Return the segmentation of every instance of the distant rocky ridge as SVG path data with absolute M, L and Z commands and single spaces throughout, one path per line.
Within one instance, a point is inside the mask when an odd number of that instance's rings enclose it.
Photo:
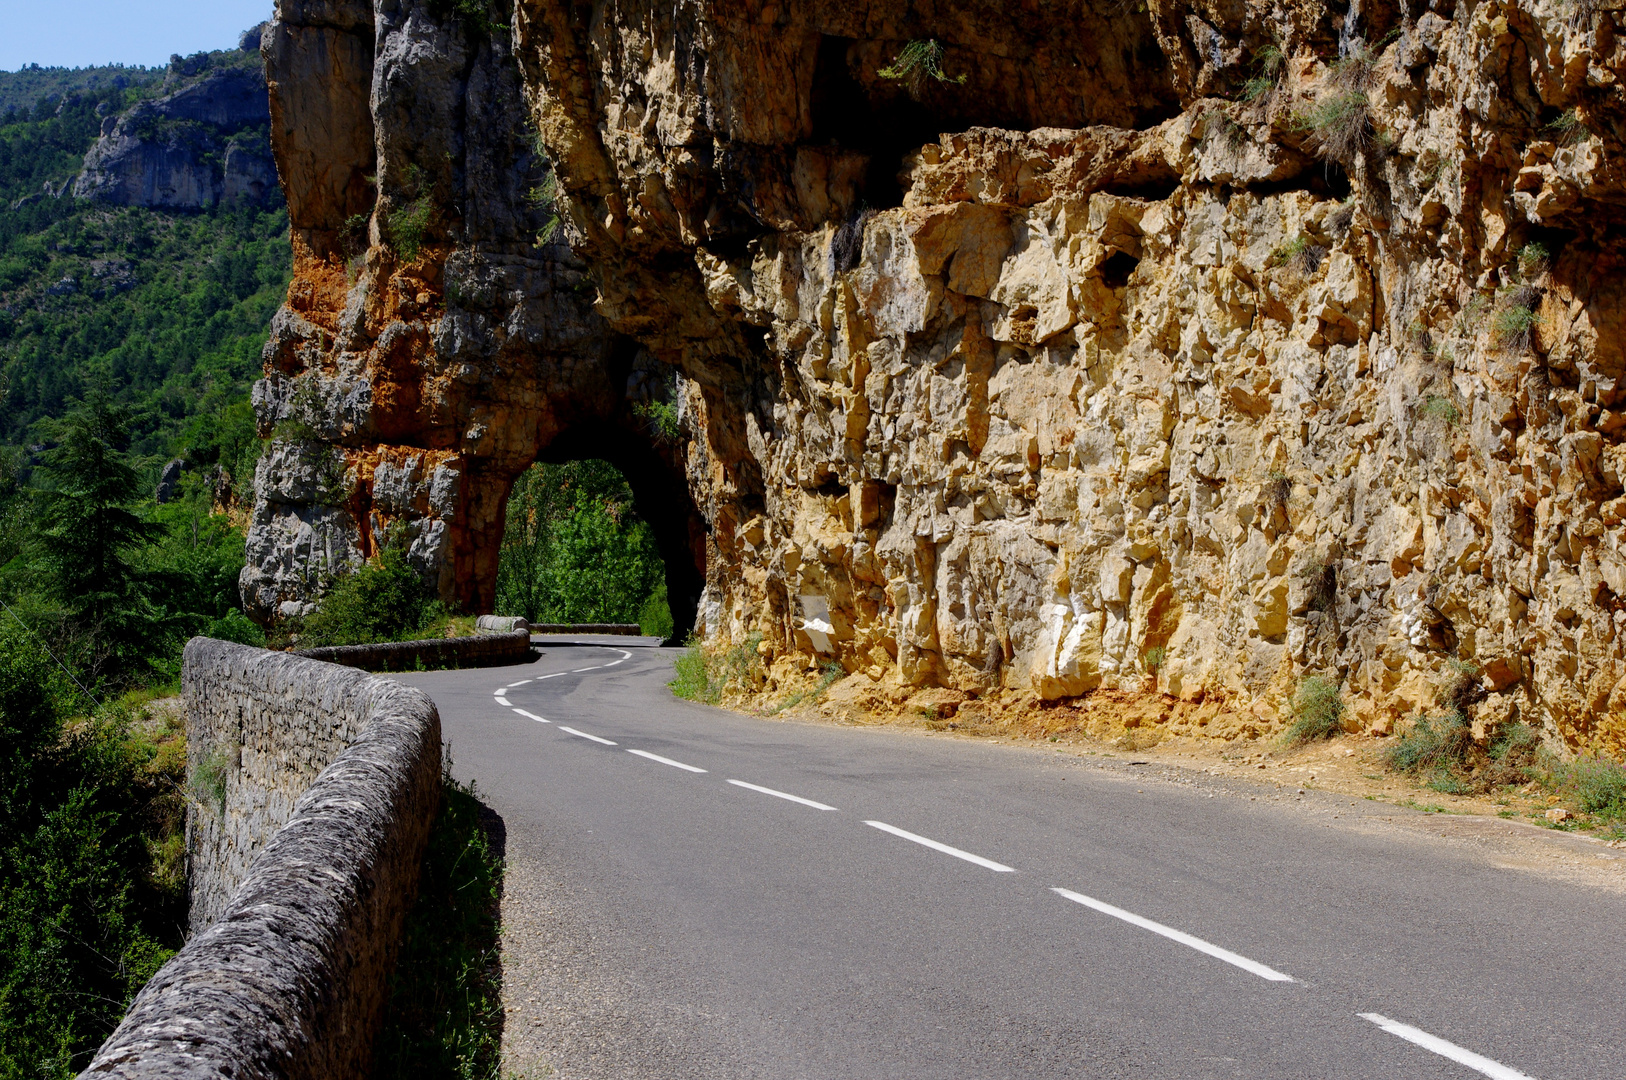
M 269 111 L 265 76 L 258 58 L 258 29 L 244 33 L 239 52 L 173 57 L 164 87 L 180 86 L 157 100 L 141 102 L 122 114 L 105 116 L 99 140 L 85 156 L 84 169 L 71 187 L 74 197 L 117 205 L 190 210 L 241 200 L 262 204 L 281 199 L 269 144 Z

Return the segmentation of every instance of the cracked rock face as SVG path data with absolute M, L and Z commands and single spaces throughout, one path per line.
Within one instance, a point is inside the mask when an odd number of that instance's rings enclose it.
M 506 485 L 537 454 L 569 455 L 594 431 L 649 446 L 628 410 L 652 386 L 676 389 L 682 445 L 649 447 L 650 490 L 684 490 L 669 548 L 706 574 L 700 626 L 719 645 L 760 633 L 775 676 L 830 658 L 879 680 L 975 692 L 1015 688 L 1050 700 L 1108 687 L 1235 699 L 1258 733 L 1278 725 L 1305 675 L 1335 678 L 1359 723 L 1428 710 L 1461 663 L 1479 670 L 1478 728 L 1524 719 L 1569 747 L 1626 750 L 1622 526 L 1626 518 L 1626 359 L 1620 341 L 1622 51 L 1613 12 L 1560 4 L 1442 3 L 1423 13 L 1385 3 L 1038 5 L 1014 12 L 990 4 L 518 0 L 510 36 L 440 22 L 414 3 L 283 5 L 266 41 L 278 158 L 295 225 L 296 279 L 270 345 L 260 416 L 289 435 L 267 459 L 245 584 L 263 610 L 309 601 L 317 559 L 356 560 L 392 525 L 411 533 L 415 559 L 449 596 L 488 599 Z M 437 209 L 416 260 L 390 240 L 395 216 L 427 197 Z M 522 194 L 551 165 L 562 225 L 538 248 L 546 214 Z M 927 67 L 898 65 L 908 42 L 937 44 Z M 526 111 L 549 161 L 527 159 Z
M 1299 678 L 1320 672 L 1341 681 L 1358 719 L 1430 709 L 1455 660 L 1481 670 L 1480 721 L 1528 720 L 1574 747 L 1626 745 L 1621 554 L 1626 415 L 1619 323 L 1621 52 L 1614 14 L 1549 3 L 1350 6 L 1150 2 L 1146 10 L 1056 3 L 1013 12 L 973 3 L 830 4 L 520 0 L 516 46 L 536 120 L 566 192 L 567 237 L 596 277 L 603 320 L 682 372 L 700 434 L 689 450 L 689 479 L 713 529 L 704 629 L 725 642 L 759 630 L 775 654 L 830 655 L 876 678 L 978 691 L 1015 686 L 1052 699 L 1107 686 L 1226 696 L 1253 703 L 1261 730 L 1279 719 Z M 887 78 L 906 42 L 937 41 L 942 78 Z
M 295 265 L 288 301 L 275 317 L 254 401 L 263 433 L 274 440 L 259 464 L 242 591 L 246 606 L 263 619 L 302 614 L 333 577 L 394 540 L 445 599 L 477 612 L 491 610 L 506 497 L 514 478 L 537 459 L 606 457 L 630 473 L 668 560 L 670 593 L 693 609 L 701 591 L 702 524 L 688 503 L 675 448 L 652 438 L 634 408 L 665 389 L 656 362 L 594 314 L 583 263 L 562 243 L 547 240 L 549 211 L 541 192 L 550 175 L 525 122 L 520 83 L 505 31 L 421 3 L 284 0 L 261 40 L 271 90 L 272 138 L 292 224 Z

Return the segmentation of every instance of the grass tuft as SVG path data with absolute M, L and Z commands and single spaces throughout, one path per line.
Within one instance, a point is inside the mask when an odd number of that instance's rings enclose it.
M 752 631 L 741 642 L 718 654 L 708 653 L 698 639 L 691 635 L 684 652 L 674 661 L 675 677 L 667 684 L 675 696 L 708 704 L 717 704 L 726 689 L 732 687 L 742 690 L 755 689 L 763 674 L 762 659 L 758 647 L 763 640 L 762 632 Z
M 1416 408 L 1416 414 L 1420 419 L 1439 420 L 1449 426 L 1455 426 L 1461 422 L 1461 411 L 1448 397 L 1429 393 Z
M 1547 125 L 1547 129 L 1553 133 L 1555 142 L 1562 146 L 1569 146 L 1584 142 L 1591 138 L 1592 132 L 1581 119 L 1576 109 L 1572 108 L 1562 113 L 1559 117 Z
M 1341 731 L 1344 708 L 1338 684 L 1327 677 L 1317 675 L 1303 679 L 1298 687 L 1294 703 L 1294 721 L 1285 736 L 1288 743 L 1301 743 L 1331 738 Z
M 1524 352 L 1531 348 L 1540 319 L 1534 308 L 1539 301 L 1539 291 L 1529 286 L 1521 286 L 1514 289 L 1505 297 L 1492 319 L 1491 329 L 1494 343 L 1502 349 L 1513 352 Z M 1537 293 L 1535 298 L 1530 297 L 1529 293 Z
M 1279 46 L 1272 44 L 1262 48 L 1254 54 L 1253 63 L 1256 74 L 1245 82 L 1242 96 L 1245 101 L 1256 101 L 1268 96 L 1279 84 L 1286 67 L 1286 58 Z
M 1357 89 L 1346 89 L 1321 96 L 1307 111 L 1295 117 L 1297 130 L 1308 131 L 1316 150 L 1323 158 L 1348 166 L 1359 156 L 1376 145 L 1376 133 L 1371 120 L 1369 99 L 1364 91 Z
M 1272 267 L 1291 267 L 1307 277 L 1314 274 L 1320 268 L 1328 253 L 1328 248 L 1313 242 L 1305 235 L 1301 234 L 1283 243 L 1273 250 L 1268 262 Z

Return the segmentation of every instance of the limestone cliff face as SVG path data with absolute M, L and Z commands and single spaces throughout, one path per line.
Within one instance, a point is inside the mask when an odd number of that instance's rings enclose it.
M 266 136 L 268 115 L 265 78 L 257 66 L 237 66 L 216 70 L 155 101 L 140 103 L 122 115 L 104 117 L 101 137 L 86 155 L 84 170 L 74 181 L 74 197 L 120 205 L 193 210 L 240 200 L 261 203 L 278 199 L 277 178 Z
M 705 630 L 725 640 L 759 629 L 775 653 L 830 653 L 873 677 L 978 690 L 1015 685 L 1047 698 L 1146 684 L 1149 654 L 1165 693 L 1229 696 L 1266 727 L 1303 674 L 1334 676 L 1367 716 L 1428 708 L 1453 659 L 1483 670 L 1482 722 L 1522 717 L 1578 746 L 1626 743 L 1622 402 L 1619 143 L 1623 63 L 1615 12 L 1547 2 L 1396 5 L 1034 4 L 641 3 L 521 0 L 517 48 L 538 123 L 568 195 L 569 240 L 593 269 L 605 321 L 684 372 L 701 437 L 690 450 L 690 480 L 714 530 Z M 909 40 L 940 43 L 942 79 L 884 76 Z
M 264 619 L 301 613 L 334 574 L 371 556 L 392 535 L 408 546 L 410 559 L 448 600 L 479 611 L 491 609 L 505 501 L 514 478 L 538 458 L 607 457 L 631 474 L 666 554 L 672 595 L 697 602 L 702 582 L 695 554 L 703 526 L 689 508 L 675 449 L 652 438 L 633 407 L 664 392 L 652 359 L 596 316 L 583 264 L 564 244 L 549 240 L 548 169 L 529 132 L 506 30 L 490 21 L 461 16 L 450 5 L 394 0 L 283 0 L 261 41 L 271 90 L 272 136 L 292 227 L 296 271 L 287 302 L 275 318 L 255 402 L 263 433 L 274 438 L 259 467 L 242 589 L 245 603 Z
M 301 268 L 273 350 L 264 415 L 280 417 L 301 384 L 324 403 L 311 447 L 342 446 L 343 490 L 363 491 L 368 462 L 416 445 L 425 501 L 440 467 L 461 477 L 412 522 L 491 520 L 507 478 L 593 393 L 609 418 L 629 396 L 607 355 L 678 374 L 687 491 L 706 528 L 704 633 L 719 644 L 760 632 L 777 674 L 830 656 L 878 681 L 1065 697 L 1105 686 L 1228 699 L 1227 734 L 1271 728 L 1302 676 L 1338 679 L 1363 722 L 1431 708 L 1454 663 L 1478 667 L 1481 727 L 1523 718 L 1573 747 L 1626 748 L 1626 552 L 1626 391 L 1620 333 L 1622 51 L 1615 12 L 1558 2 L 1395 4 L 992 4 L 518 0 L 512 46 L 537 131 L 558 176 L 561 244 L 504 257 L 547 265 L 466 317 L 446 279 L 492 226 L 452 221 L 417 263 L 391 262 L 379 216 L 414 196 L 404 164 L 433 173 L 438 205 L 474 203 L 470 181 L 436 154 L 522 129 L 516 104 L 476 130 L 397 87 L 457 86 L 490 55 L 489 82 L 517 89 L 502 33 L 477 46 L 406 4 L 300 22 L 284 2 L 279 41 L 324 34 L 329 66 L 376 64 L 366 110 L 351 81 L 314 74 L 279 92 L 276 69 L 316 71 L 316 53 L 269 50 L 274 102 L 321 98 L 354 119 L 321 135 L 377 153 L 380 196 L 365 265 L 347 286 L 335 254 L 344 219 L 372 205 L 355 166 L 284 126 L 277 147 L 291 206 L 300 202 Z M 582 329 L 550 350 L 516 346 L 509 324 L 564 278 L 592 283 L 541 321 Z M 490 527 L 451 525 L 452 546 L 422 551 L 425 568 L 488 576 L 495 548 Z M 290 495 L 269 553 L 298 551 L 305 503 Z M 937 43 L 927 66 L 897 67 L 908 42 Z M 487 187 L 521 166 L 516 155 L 485 174 Z M 589 394 L 554 372 L 601 380 Z M 391 146 L 433 148 L 393 160 Z

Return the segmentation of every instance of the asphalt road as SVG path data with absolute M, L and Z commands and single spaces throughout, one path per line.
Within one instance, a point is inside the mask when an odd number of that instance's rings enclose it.
M 1163 783 L 1158 786 L 1051 751 L 859 728 L 762 721 L 678 700 L 665 687 L 674 653 L 623 639 L 612 644 L 548 645 L 530 666 L 397 676 L 436 699 L 459 779 L 473 782 L 507 828 L 504 955 L 510 1067 L 563 1078 L 810 1078 L 1192 1077 L 1618 1080 L 1626 1074 L 1626 903 L 1616 894 L 1495 867 L 1483 858 L 1352 827 L 1373 805 L 1327 796 L 1315 814 Z

